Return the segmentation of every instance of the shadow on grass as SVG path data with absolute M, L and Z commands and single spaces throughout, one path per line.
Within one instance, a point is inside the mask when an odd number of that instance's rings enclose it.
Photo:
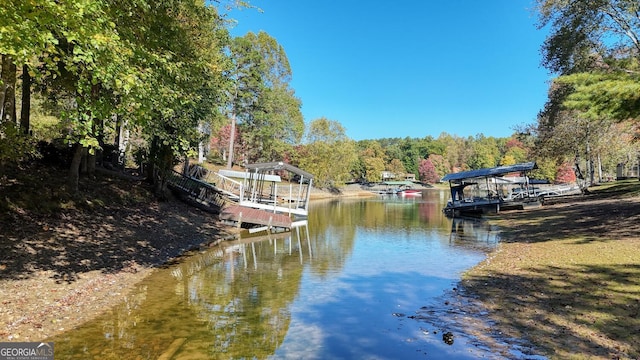
M 502 213 L 497 223 L 509 228 L 505 231 L 507 242 L 538 242 L 576 238 L 580 238 L 580 242 L 603 241 L 608 241 L 626 237 L 640 235 L 640 197 L 631 198 L 613 199 L 609 198 L 589 201 L 581 201 L 565 204 L 559 204 L 529 211 L 506 213 Z
M 70 196 L 62 190 L 65 174 L 62 170 L 53 170 L 49 168 L 37 168 L 25 177 L 7 178 L 0 187 L 7 196 L 3 199 L 2 216 L 0 223 L 0 279 L 14 279 L 29 278 L 32 274 L 42 271 L 53 271 L 55 280 L 73 282 L 81 273 L 97 270 L 105 272 L 114 272 L 123 270 L 136 271 L 138 266 L 156 266 L 206 240 L 221 231 L 215 218 L 209 214 L 176 201 L 156 202 L 142 184 L 125 180 L 98 176 L 93 180 L 85 179 L 80 183 L 81 196 Z
M 463 281 L 464 288 L 471 293 L 476 294 L 481 301 L 497 304 L 492 316 L 499 327 L 510 329 L 509 336 L 527 339 L 553 358 L 600 358 L 607 359 L 640 358 L 640 265 L 615 265 L 605 266 L 573 265 L 575 266 L 529 268 L 517 275 L 493 271 L 490 275 L 471 276 Z
M 596 189 L 586 196 L 529 211 L 502 213 L 494 222 L 506 229 L 502 233 L 503 251 L 467 274 L 462 282 L 462 287 L 479 298 L 489 308 L 498 328 L 508 333 L 510 337 L 527 339 L 553 358 L 597 358 L 601 359 L 640 358 L 640 265 L 638 249 L 640 242 L 640 183 L 636 180 L 611 184 Z

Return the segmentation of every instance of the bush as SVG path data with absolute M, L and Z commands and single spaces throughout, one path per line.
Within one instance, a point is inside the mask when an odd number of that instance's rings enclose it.
M 36 148 L 35 141 L 29 136 L 22 133 L 20 129 L 15 123 L 9 122 L 0 123 L 0 166 L 15 164 L 38 157 L 39 154 Z

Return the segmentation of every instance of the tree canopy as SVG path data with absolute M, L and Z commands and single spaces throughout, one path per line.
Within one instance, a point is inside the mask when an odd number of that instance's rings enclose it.
M 22 160 L 35 153 L 34 140 L 29 134 L 28 113 L 45 113 L 58 120 L 57 135 L 75 150 L 70 169 L 70 186 L 75 188 L 80 171 L 88 171 L 80 163 L 94 164 L 103 151 L 132 133 L 137 160 L 146 164 L 147 174 L 162 194 L 164 173 L 180 160 L 193 155 L 202 143 L 211 143 L 210 157 L 236 159 L 236 163 L 286 160 L 315 174 L 319 185 L 333 187 L 348 181 L 379 181 L 384 171 L 400 176 L 410 173 L 433 182 L 450 172 L 536 160 L 547 168 L 540 172 L 551 180 L 562 165 L 580 158 L 599 163 L 608 170 L 634 153 L 633 135 L 637 133 L 640 108 L 640 60 L 638 6 L 636 1 L 608 0 L 569 2 L 558 0 L 536 0 L 540 26 L 551 30 L 542 48 L 543 64 L 560 77 L 553 81 L 545 108 L 540 112 L 537 125 L 506 139 L 481 135 L 462 137 L 445 133 L 438 137 L 392 138 L 352 141 L 338 120 L 302 118 L 301 103 L 291 85 L 293 71 L 285 50 L 274 37 L 262 31 L 231 38 L 225 16 L 219 13 L 228 6 L 248 6 L 246 2 L 215 2 L 175 0 L 144 1 L 100 0 L 41 0 L 27 1 L 9 0 L 0 10 L 1 102 L 0 135 L 0 164 Z M 30 95 L 34 95 L 35 110 L 30 109 Z
M 263 31 L 256 34 L 249 32 L 244 36 L 233 39 L 230 49 L 230 55 L 232 66 L 229 76 L 232 81 L 232 110 L 237 118 L 244 142 L 252 146 L 242 149 L 247 160 L 252 162 L 280 160 L 283 154 L 292 151 L 293 146 L 300 142 L 304 131 L 304 121 L 300 110 L 301 104 L 290 84 L 292 73 L 285 51 L 276 40 Z
M 536 0 L 540 27 L 547 27 L 550 31 L 542 47 L 543 65 L 558 76 L 551 84 L 548 101 L 538 118 L 536 152 L 547 157 L 553 157 L 558 165 L 572 158 L 577 162 L 581 158 L 585 158 L 592 178 L 596 167 L 594 163 L 601 163 L 603 158 L 629 146 L 635 126 L 616 126 L 614 122 L 628 122 L 636 125 L 640 117 L 640 73 L 638 63 L 640 59 L 640 5 L 637 1 L 625 0 L 572 1 L 552 0 Z M 612 133 L 617 140 L 604 144 L 605 139 L 611 139 Z M 620 163 L 627 161 L 618 157 Z

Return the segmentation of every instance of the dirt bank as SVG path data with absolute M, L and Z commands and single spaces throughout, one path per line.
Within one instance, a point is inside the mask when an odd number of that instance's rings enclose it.
M 333 198 L 350 197 L 365 197 L 376 196 L 377 194 L 362 188 L 362 186 L 358 184 L 351 184 L 340 188 L 338 191 L 333 192 L 321 189 L 313 188 L 311 190 L 310 196 L 310 200 L 316 200 Z
M 157 266 L 200 244 L 230 236 L 234 229 L 221 226 L 213 215 L 175 201 L 157 202 L 143 183 L 97 175 L 91 179 L 81 179 L 81 194 L 72 196 L 64 191 L 65 170 L 34 164 L 32 168 L 16 170 L 0 177 L 0 327 L 0 341 L 39 341 L 79 325 L 91 319 L 120 301 L 125 294 Z
M 147 203 L 145 208 L 125 208 L 118 206 L 109 206 L 97 209 L 93 212 L 75 211 L 64 212 L 58 217 L 38 219 L 26 225 L 23 218 L 9 223 L 2 221 L 0 232 L 0 302 L 0 340 L 38 341 L 72 328 L 94 317 L 115 304 L 137 283 L 150 273 L 154 267 L 178 255 L 203 243 L 230 236 L 232 229 L 220 226 L 212 215 L 175 201 Z
M 27 172 L 18 172 L 0 179 L 0 193 L 7 195 L 0 202 L 0 341 L 40 341 L 75 327 L 95 317 L 119 302 L 129 290 L 158 266 L 188 250 L 206 243 L 234 236 L 236 229 L 221 225 L 215 216 L 174 200 L 163 202 L 155 201 L 143 183 L 100 175 L 95 178 L 81 180 L 81 196 L 70 197 L 62 191 L 66 174 L 64 170 L 38 166 Z M 376 195 L 351 185 L 338 193 L 313 189 L 312 199 Z

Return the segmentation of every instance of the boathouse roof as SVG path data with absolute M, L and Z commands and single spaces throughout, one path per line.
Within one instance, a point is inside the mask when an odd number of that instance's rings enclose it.
M 286 170 L 295 174 L 303 176 L 304 178 L 313 179 L 314 177 L 313 175 L 292 165 L 286 163 L 281 161 L 281 162 L 258 163 L 246 165 L 246 169 L 255 172 L 261 172 L 275 170 Z
M 235 171 L 222 169 L 218 171 L 219 174 L 230 178 L 243 179 L 255 179 L 257 175 L 254 173 L 249 173 L 245 171 L 241 172 L 242 171 Z M 264 178 L 265 181 L 276 182 L 281 182 L 281 177 L 277 175 L 265 175 Z
M 523 163 L 505 166 L 472 170 L 448 174 L 443 177 L 441 181 L 452 181 L 473 178 L 495 177 L 510 173 L 523 172 L 530 171 L 537 168 L 536 162 L 526 162 L 528 163 Z

